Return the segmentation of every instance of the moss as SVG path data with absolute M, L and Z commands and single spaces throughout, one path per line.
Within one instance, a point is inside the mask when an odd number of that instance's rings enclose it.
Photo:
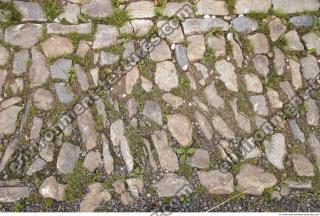
M 191 159 L 190 159 L 193 154 L 194 154 L 195 150 L 195 148 L 188 148 L 180 147 L 175 150 L 177 154 L 179 159 L 180 167 L 179 172 L 186 177 L 189 178 L 192 176 L 192 168 L 190 167 Z
M 226 7 L 231 14 L 235 8 L 236 0 L 225 0 L 226 6 Z
M 161 17 L 162 16 L 163 8 L 162 7 L 158 7 L 158 6 L 154 8 L 154 12 L 156 16 L 160 16 Z
M 209 30 L 208 36 L 217 36 L 215 37 L 220 36 L 224 36 L 224 32 L 222 28 L 223 27 L 215 27 L 217 28 L 213 28 L 210 32 Z
M 248 38 L 243 36 L 240 36 L 239 38 L 242 45 L 242 50 L 250 56 L 252 56 L 253 52 L 253 47 Z
M 43 10 L 45 13 L 49 22 L 52 22 L 59 14 L 63 12 L 61 5 L 59 5 L 58 1 L 54 0 L 36 0 L 36 2 L 37 2 L 42 6 Z
M 185 39 L 181 41 L 180 44 L 186 47 L 188 46 L 190 42 L 187 40 Z
M 190 100 L 192 99 L 193 93 L 190 92 L 190 87 L 189 80 L 185 74 L 181 74 L 179 78 L 179 86 L 171 91 L 175 95 L 180 96 L 185 99 Z
M 12 2 L 0 2 L 0 8 L 5 11 L 8 11 L 9 13 L 5 15 L 5 22 L 0 22 L 0 27 L 6 28 L 7 27 L 11 25 L 15 25 L 20 23 L 21 19 L 21 15 L 18 11 L 15 6 Z
M 265 89 L 269 87 L 273 88 L 277 88 L 280 83 L 286 80 L 286 77 L 283 75 L 279 75 L 276 73 L 274 67 L 272 70 L 262 82 L 263 86 Z
M 106 18 L 106 24 L 114 25 L 115 26 L 120 27 L 124 25 L 130 18 L 127 11 L 119 9 L 120 8 L 115 8 L 114 11 L 113 15 Z
M 147 78 L 151 80 L 153 79 L 153 75 L 156 69 L 156 63 L 150 59 L 148 58 L 144 59 L 142 59 L 138 62 L 138 66 L 140 74 Z
M 74 46 L 74 47 L 78 47 L 79 44 L 81 40 L 86 40 L 90 41 L 93 40 L 93 34 L 82 34 L 74 32 L 75 33 L 71 33 L 66 35 L 71 41 Z
M 104 50 L 108 52 L 110 52 L 117 55 L 121 55 L 123 53 L 124 49 L 122 45 L 118 44 L 119 45 L 116 45 L 109 47 L 105 49 Z
M 247 16 L 253 19 L 260 21 L 262 21 L 262 20 L 267 18 L 268 16 L 268 14 L 260 12 L 256 12 L 252 11 L 254 12 L 250 12 L 246 14 Z
M 54 200 L 49 198 L 45 198 L 43 202 L 44 208 L 47 209 L 53 205 L 54 204 Z
M 204 57 L 200 60 L 201 62 L 202 63 L 206 65 L 209 69 L 211 69 L 215 67 L 216 59 L 214 49 L 213 49 L 209 47 L 208 46 L 206 53 L 205 52 Z
M 288 14 L 287 14 L 280 10 L 276 10 L 272 8 L 271 8 L 268 13 L 270 15 L 276 16 L 277 17 L 281 19 L 286 22 L 290 19 L 289 18 Z
M 21 201 L 17 202 L 15 202 L 11 207 L 12 211 L 17 212 L 21 212 L 24 208 L 25 207 L 24 204 L 23 205 Z
M 135 165 L 142 166 L 142 161 L 141 154 L 143 153 L 143 149 L 142 149 L 144 145 L 143 137 L 139 130 L 131 125 L 126 128 L 125 135 L 128 141 L 131 151 L 132 155 L 134 159 Z
M 275 47 L 277 47 L 283 50 L 284 50 L 287 45 L 287 39 L 282 35 L 277 41 L 273 42 L 272 41 L 272 46 Z
M 72 173 L 65 176 L 64 175 L 64 180 L 67 184 L 67 186 L 64 198 L 68 201 L 73 201 L 84 196 L 89 185 L 93 183 L 98 180 L 97 178 L 97 174 L 93 173 L 91 173 L 85 169 L 82 165 L 82 161 L 77 161 L 77 162 L 74 169 Z

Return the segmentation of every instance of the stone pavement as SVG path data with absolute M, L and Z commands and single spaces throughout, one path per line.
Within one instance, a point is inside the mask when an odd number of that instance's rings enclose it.
M 185 1 L 71 0 L 62 1 L 48 0 L 20 1 L 0 0 L 0 211 L 59 211 L 61 206 L 75 206 L 69 210 L 84 211 L 113 210 L 116 203 L 120 212 L 130 208 L 139 212 L 139 202 L 162 203 L 178 197 L 182 204 L 195 194 L 199 196 L 227 198 L 240 193 L 250 196 L 278 200 L 284 199 L 294 192 L 320 195 L 320 121 L 319 117 L 320 95 L 320 23 L 319 0 L 211 0 Z M 252 136 L 278 112 L 282 112 L 284 121 L 274 127 L 271 133 L 261 139 L 255 139 L 251 150 L 245 154 L 241 141 Z M 291 100 L 295 96 L 311 86 L 306 99 Z M 283 111 L 287 102 L 295 105 L 296 110 L 294 114 Z M 56 133 L 48 135 L 54 128 Z M 102 86 L 102 91 L 95 90 Z

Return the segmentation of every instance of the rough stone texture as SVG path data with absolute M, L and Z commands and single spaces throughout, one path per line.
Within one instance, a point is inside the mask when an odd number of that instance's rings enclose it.
M 312 163 L 304 156 L 300 154 L 294 154 L 290 155 L 292 162 L 294 166 L 295 171 L 298 175 L 299 176 L 314 176 L 314 169 Z
M 89 34 L 91 33 L 92 25 L 91 23 L 84 23 L 76 25 L 62 25 L 58 23 L 51 23 L 47 25 L 47 33 L 50 34 L 63 34 L 63 35 L 72 33 L 85 34 Z
M 204 94 L 206 98 L 210 105 L 211 105 L 217 109 L 222 108 L 224 108 L 224 99 L 219 96 L 217 91 L 212 82 L 211 84 L 207 86 L 204 90 Z
M 158 103 L 155 102 L 150 100 L 146 100 L 145 103 L 143 111 L 143 115 L 150 119 L 159 125 L 162 125 L 163 122 L 162 117 L 161 109 Z
M 279 93 L 273 89 L 269 88 L 268 87 L 267 94 L 267 95 L 269 99 L 270 105 L 272 109 L 278 109 L 283 107 L 283 104 L 281 100 L 280 101 Z
M 302 43 L 296 30 L 292 30 L 288 32 L 284 35 L 284 37 L 287 42 L 287 46 L 286 46 L 289 50 L 296 51 L 300 51 L 304 50 L 304 47 Z
M 292 59 L 290 59 L 290 63 L 289 66 L 290 64 L 291 74 L 292 84 L 295 90 L 297 90 L 303 87 L 303 83 L 300 70 L 300 64 Z
M 268 75 L 270 71 L 269 70 L 269 61 L 267 57 L 263 55 L 256 55 L 253 59 L 253 63 L 255 67 L 257 73 L 262 76 L 264 77 L 268 77 L 266 76 Z
M 274 60 L 273 62 L 275 66 L 275 69 L 278 75 L 282 75 L 284 73 L 285 61 L 285 57 L 283 53 L 280 49 L 275 47 L 273 50 L 274 52 Z
M 221 60 L 217 62 L 216 61 L 215 67 L 218 74 L 220 75 L 219 78 L 224 84 L 227 89 L 234 92 L 238 92 L 238 89 L 237 76 L 235 73 L 235 69 L 233 65 L 225 60 Z
M 53 98 L 51 92 L 42 88 L 36 90 L 33 97 L 34 99 L 34 105 L 39 109 L 45 110 L 47 111 L 51 109 L 52 108 Z
M 78 116 L 77 120 L 78 126 L 79 127 L 82 139 L 86 147 L 87 151 L 88 151 L 96 147 L 97 143 L 97 133 L 95 129 L 95 126 L 92 114 L 91 114 L 90 110 L 85 110 L 84 112 L 79 115 Z
M 201 19 L 194 18 L 190 18 L 181 23 L 183 24 L 182 25 L 185 35 L 190 35 L 204 33 L 208 32 L 213 29 L 216 28 L 220 28 L 224 31 L 225 31 L 229 30 L 229 26 L 228 23 L 221 19 L 217 18 Z
M 238 113 L 237 99 L 235 98 L 234 100 L 230 102 L 230 105 L 234 114 L 235 119 L 239 127 L 240 128 L 248 133 L 250 133 L 252 129 L 251 126 L 250 119 L 243 114 L 239 112 Z
M 153 135 L 151 135 L 152 141 L 158 154 L 159 161 L 162 168 L 167 170 L 173 172 L 179 169 L 179 166 L 178 159 L 175 153 L 171 147 L 171 144 L 169 144 L 167 139 L 167 135 L 165 131 L 155 131 Z
M 78 24 L 78 18 L 80 14 L 80 7 L 78 5 L 74 4 L 68 4 L 64 6 L 63 7 L 63 13 L 61 13 L 58 17 L 59 20 L 63 20 L 64 19 L 70 23 L 73 24 Z
M 248 38 L 250 42 L 253 47 L 254 53 L 257 54 L 264 54 L 268 53 L 270 48 L 269 49 L 269 44 L 267 39 L 265 35 L 261 33 L 257 33 L 253 35 L 248 37 Z
M 29 77 L 31 82 L 30 85 L 31 88 L 35 87 L 40 86 L 46 82 L 48 78 L 49 74 L 49 70 L 47 61 L 45 57 L 37 48 L 33 47 L 31 51 L 32 59 L 32 63 L 30 69 Z
M 1 45 L 0 46 L 0 66 L 4 66 L 7 62 L 9 58 L 9 53 L 7 49 Z
M 39 158 L 35 160 L 28 169 L 26 174 L 29 176 L 30 176 L 34 173 L 40 171 L 44 169 L 46 165 L 46 163 L 43 159 Z
M 167 116 L 168 122 L 168 128 L 172 135 L 178 142 L 180 145 L 181 146 L 186 147 L 190 145 L 192 141 L 192 137 L 193 133 L 192 125 L 189 119 L 185 116 L 181 114 L 172 114 L 174 115 L 169 115 Z
M 234 19 L 232 25 L 233 23 L 233 26 L 234 30 L 238 32 L 243 34 L 247 34 L 252 32 L 258 29 L 258 24 L 255 20 L 245 16 L 241 16 Z
M 214 129 L 221 135 L 227 139 L 234 139 L 235 137 L 235 135 L 233 131 L 229 128 L 227 124 L 221 117 L 217 116 L 213 118 L 212 123 Z
M 306 111 L 307 109 L 306 118 L 307 122 L 309 125 L 316 126 L 319 124 L 319 118 L 320 120 L 319 113 L 319 108 L 318 108 L 316 100 L 311 99 L 313 98 L 309 98 L 305 101 Z
M 224 37 L 222 36 L 209 36 L 207 39 L 208 47 L 212 48 L 214 51 L 215 58 L 216 57 L 225 56 L 226 54 L 226 42 Z
M 111 65 L 116 63 L 118 62 L 120 57 L 118 57 L 120 56 L 109 52 L 106 52 L 102 51 L 100 57 L 100 62 L 101 66 Z
M 236 175 L 236 178 L 238 185 L 237 184 L 238 189 L 246 194 L 248 194 L 256 196 L 260 196 L 266 188 L 272 187 L 277 183 L 277 179 L 274 175 L 270 173 L 265 171 L 259 167 L 248 164 L 243 164 L 240 169 L 240 173 Z
M 91 17 L 98 17 L 96 18 L 103 17 L 107 17 L 112 15 L 113 13 L 113 9 L 112 4 L 110 0 L 92 0 L 82 6 L 81 8 L 81 12 Z
M 295 26 L 298 27 L 309 27 L 313 26 L 314 22 L 314 18 L 312 16 L 308 15 L 301 15 L 299 16 L 295 16 L 290 18 L 289 21 L 291 23 Z
M 59 101 L 66 104 L 70 104 L 73 100 L 74 95 L 69 87 L 64 83 L 56 83 L 55 86 L 55 88 Z
M 128 187 L 131 193 L 134 198 L 139 198 L 139 195 L 142 194 L 144 185 L 143 180 L 139 178 L 130 178 L 132 179 L 127 179 L 127 181 Z
M 312 133 L 309 135 L 308 142 L 308 146 L 310 147 L 311 151 L 314 156 L 316 160 L 316 164 L 319 169 L 320 167 L 320 142 L 316 136 L 316 134 Z
M 70 40 L 67 38 L 59 36 L 53 36 L 51 37 L 41 44 L 41 47 L 44 53 L 47 57 L 55 58 L 61 56 L 61 55 L 65 55 L 73 53 L 74 49 L 74 48 Z
M 315 49 L 317 55 L 319 56 L 320 54 L 320 38 L 316 33 L 312 32 L 308 33 L 302 36 L 302 38 L 306 46 L 309 50 L 311 49 Z
M 179 65 L 182 70 L 187 70 L 189 65 L 189 60 L 187 54 L 187 50 L 185 46 L 178 44 L 175 47 L 175 54 L 177 61 Z
M 193 155 L 191 159 L 191 165 L 192 167 L 196 167 L 202 169 L 207 168 L 209 167 L 210 159 L 208 151 L 203 149 L 197 149 Z
M 162 15 L 170 17 L 177 15 L 180 17 L 182 17 L 183 16 L 179 14 L 183 14 L 185 17 L 189 17 L 194 16 L 194 14 L 192 10 L 192 5 L 188 2 L 167 2 L 164 7 Z
M 69 76 L 69 73 L 72 68 L 72 60 L 68 59 L 61 58 L 51 64 L 50 69 L 51 77 L 57 79 L 59 79 L 67 81 Z
M 16 52 L 14 55 L 12 66 L 12 73 L 14 73 L 16 75 L 21 75 L 27 71 L 27 64 L 30 57 L 28 50 L 21 50 L 23 51 Z M 0 52 L 1 54 L 1 50 Z M 1 56 L 0 58 L 1 60 Z
M 84 167 L 91 172 L 92 172 L 98 168 L 100 164 L 102 164 L 101 156 L 99 152 L 91 151 L 86 155 L 83 165 Z
M 119 119 L 118 119 L 111 124 L 110 129 L 110 138 L 115 148 L 120 148 L 120 151 L 123 159 L 126 165 L 127 169 L 127 170 L 129 173 L 133 171 L 134 163 L 134 161 L 131 153 L 130 150 L 129 144 L 125 136 L 124 125 L 123 120 Z
M 295 119 L 291 119 L 290 121 L 289 119 L 289 126 L 294 137 L 294 138 L 302 143 L 306 142 L 305 141 L 305 136 L 303 132 L 300 128 Z
M 162 99 L 172 106 L 173 108 L 178 109 L 184 102 L 182 98 L 174 95 L 170 93 L 165 93 L 164 95 L 163 93 Z
M 131 2 L 126 8 L 126 10 L 131 18 L 150 18 L 154 16 L 154 3 L 150 1 L 139 1 L 137 2 Z
M 262 93 L 263 89 L 262 83 L 261 82 L 257 75 L 256 75 L 252 73 L 247 73 L 246 75 L 245 73 L 245 77 L 244 75 L 247 91 L 250 91 L 256 93 Z
M 42 22 L 46 22 L 47 20 L 45 15 L 40 5 L 40 4 L 33 2 L 13 1 L 17 9 L 21 14 L 22 16 L 22 20 L 20 21 L 29 21 L 34 22 L 32 21 Z
M 167 41 L 172 44 L 174 43 L 178 43 L 184 40 L 184 34 L 183 34 L 181 26 L 175 26 L 175 28 L 173 29 L 171 29 L 170 34 L 165 34 L 168 32 L 164 30 L 167 27 L 168 23 L 167 21 L 159 21 L 158 23 L 157 21 L 157 26 L 160 30 L 160 37 L 162 33 L 164 34 Z M 169 4 L 171 3 L 167 3 L 167 5 Z
M 63 185 L 58 183 L 53 175 L 50 177 L 46 178 L 41 185 L 39 189 L 39 193 L 45 198 L 49 198 L 54 199 L 58 201 L 62 201 L 64 197 L 66 188 L 67 188 L 67 185 Z
M 57 168 L 61 173 L 66 174 L 72 173 L 72 172 L 79 157 L 80 147 L 73 145 L 69 143 L 64 143 L 61 148 L 57 159 Z
M 265 97 L 262 95 L 255 95 L 257 96 L 252 96 L 249 98 L 250 102 L 252 105 L 254 112 L 255 112 L 259 115 L 264 116 L 268 116 L 269 112 L 266 102 Z
M 166 60 L 169 60 L 171 57 L 171 51 L 168 45 L 165 41 L 161 41 L 160 43 L 151 50 L 150 51 L 150 56 L 153 61 L 157 61 L 158 62 Z
M 273 6 L 275 10 L 278 10 L 288 14 L 293 13 L 297 13 L 307 11 L 315 11 L 319 10 L 320 4 L 318 0 L 272 0 Z
M 266 13 L 269 9 L 271 6 L 271 0 L 237 0 L 235 6 L 235 10 L 237 14 L 245 14 L 251 12 L 262 12 Z
M 202 58 L 206 50 L 205 43 L 205 39 L 203 35 L 195 35 L 187 37 L 188 44 L 187 51 L 187 53 L 188 57 L 191 62 L 198 60 Z
M 269 26 L 270 37 L 272 41 L 277 41 L 281 35 L 285 33 L 287 28 L 286 25 L 283 24 L 281 19 L 279 18 L 275 18 L 275 19 L 270 22 L 269 22 L 268 26 Z
M 224 1 L 210 0 L 199 0 L 197 3 L 197 8 L 196 15 L 215 15 L 219 16 L 228 15 L 229 13 L 229 12 L 226 7 L 226 5 Z
M 168 173 L 158 182 L 155 184 L 155 188 L 157 192 L 159 197 L 178 197 L 184 195 L 190 195 L 193 191 L 192 187 L 188 181 L 183 176 L 179 176 L 176 174 L 172 173 Z
M 179 83 L 178 82 L 178 77 L 175 66 L 173 63 L 168 61 L 164 61 L 164 62 L 157 63 L 156 67 L 155 78 L 155 82 L 158 86 L 161 89 L 168 92 L 172 89 L 178 87 Z
M 267 140 L 264 141 L 265 151 L 266 155 L 268 159 L 271 163 L 273 165 L 277 168 L 280 169 L 284 169 L 283 161 L 286 154 L 286 146 L 285 137 L 283 134 L 279 133 L 272 134 L 271 141 Z
M 7 134 L 5 135 L 13 134 L 15 131 L 16 127 L 16 123 L 18 116 L 19 113 L 22 109 L 22 107 L 18 106 L 11 106 L 6 109 L 2 110 L 0 113 L 0 134 Z
M 134 19 L 136 20 L 132 20 L 130 23 L 133 28 L 134 32 L 136 36 L 140 36 L 140 37 L 148 33 L 152 27 L 154 25 L 152 21 L 150 20 Z
M 205 172 L 200 172 L 202 171 L 197 172 L 201 184 L 207 189 L 210 194 L 216 194 L 220 195 L 225 194 L 229 194 L 234 192 L 234 186 L 233 182 L 234 180 L 233 176 L 230 172 L 224 173 L 219 170 L 211 170 L 213 171 Z
M 194 115 L 199 127 L 200 127 L 200 128 L 207 140 L 211 140 L 213 135 L 213 129 L 211 125 L 204 115 L 201 113 L 197 111 L 196 111 Z
M 104 204 L 110 200 L 111 200 L 111 196 L 109 192 L 105 189 L 101 183 L 94 183 L 89 186 L 89 193 L 87 193 L 83 200 L 80 204 L 80 211 L 83 212 L 93 212 L 103 204 Z
M 41 36 L 42 26 L 43 25 L 37 24 L 32 24 L 28 23 L 26 24 L 21 24 L 13 26 L 11 26 L 5 29 L 5 32 L 4 41 L 14 46 L 18 46 L 25 49 L 28 49 L 35 45 L 35 44 L 39 42 Z
M 233 59 L 235 59 L 236 62 L 238 67 L 242 68 L 243 63 L 244 59 L 240 45 L 235 41 L 233 37 L 233 33 L 228 33 L 227 36 L 227 38 L 230 43 L 232 47 L 232 51 Z
M 32 193 L 32 189 L 27 187 L 0 187 L 0 202 L 5 203 L 13 203 L 19 201 L 20 199 L 28 197 Z
M 109 175 L 113 173 L 114 167 L 114 161 L 110 151 L 109 142 L 104 134 L 102 134 L 102 141 L 103 149 L 102 153 L 103 157 L 104 169 L 107 175 Z
M 301 65 L 304 78 L 308 80 L 313 80 L 317 77 L 320 72 L 320 70 L 318 65 L 317 60 L 314 56 L 309 54 L 308 56 L 301 59 Z
M 117 40 L 119 34 L 117 29 L 113 26 L 109 25 L 98 25 L 93 44 L 93 49 L 99 49 L 109 47 L 115 44 L 116 44 Z

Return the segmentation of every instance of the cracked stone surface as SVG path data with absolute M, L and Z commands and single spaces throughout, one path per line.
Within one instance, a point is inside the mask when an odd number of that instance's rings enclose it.
M 138 0 L 133 1 L 113 0 L 57 0 L 43 1 L 1 0 L 0 5 L 0 211 L 47 212 L 89 212 L 93 211 L 112 212 L 145 212 L 152 211 L 181 212 L 204 212 L 216 206 L 216 211 L 250 211 L 317 212 L 319 204 L 320 135 L 319 90 L 320 72 L 319 0 L 236 0 L 160 1 Z M 227 203 L 219 204 L 243 191 L 245 197 L 231 199 Z

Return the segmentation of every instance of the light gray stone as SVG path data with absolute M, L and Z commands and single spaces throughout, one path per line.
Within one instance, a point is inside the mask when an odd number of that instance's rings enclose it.
M 239 44 L 234 40 L 233 35 L 232 33 L 228 33 L 227 36 L 227 38 L 230 43 L 232 47 L 232 51 L 233 59 L 235 59 L 236 62 L 238 67 L 241 68 L 242 68 L 243 63 L 244 59 L 244 57 L 242 53 L 242 50 Z
M 163 122 L 162 117 L 161 109 L 159 104 L 153 101 L 149 100 L 148 99 L 145 103 L 143 111 L 143 115 L 150 119 L 159 125 L 162 125 Z
M 235 10 L 237 14 L 245 14 L 251 12 L 262 12 L 266 13 L 269 9 L 271 6 L 271 0 L 237 0 L 235 6 Z
M 243 164 L 240 169 L 240 173 L 236 175 L 236 178 L 238 185 L 237 184 L 238 189 L 246 194 L 254 195 L 255 196 L 259 196 L 263 193 L 266 188 L 270 188 L 276 185 L 277 181 L 276 177 L 272 174 L 268 172 L 266 172 L 261 168 L 253 165 L 247 164 Z
M 308 49 L 310 50 L 315 49 L 316 55 L 320 56 L 320 38 L 316 33 L 312 32 L 311 32 L 309 33 L 308 33 L 302 36 L 302 38 L 307 48 Z
M 7 49 L 1 45 L 0 46 L 0 66 L 4 66 L 7 62 L 9 58 L 9 53 Z
M 284 35 L 284 36 L 287 42 L 287 49 L 291 50 L 292 51 L 300 51 L 304 50 L 304 47 L 302 43 L 296 30 L 292 30 L 288 32 Z
M 256 55 L 253 59 L 253 63 L 255 67 L 257 73 L 262 76 L 264 77 L 268 77 L 266 76 L 268 75 L 270 71 L 269 70 L 269 61 L 267 57 L 263 55 Z
M 274 59 L 273 64 L 274 62 L 275 69 L 278 75 L 282 75 L 284 73 L 285 61 L 285 57 L 283 53 L 279 48 L 276 47 L 273 49 L 274 53 Z
M 33 2 L 14 1 L 13 2 L 19 12 L 22 16 L 22 17 L 21 21 L 26 22 L 34 22 L 32 21 L 41 22 L 46 22 L 47 20 L 47 19 L 39 3 Z
M 177 15 L 179 16 L 177 17 L 183 17 L 183 16 L 187 17 L 191 17 L 195 15 L 194 14 L 192 9 L 192 5 L 188 2 L 167 2 L 164 7 L 162 15 L 164 16 L 171 17 Z
M 279 109 L 283 107 L 283 104 L 281 100 L 280 99 L 279 94 L 276 90 L 269 88 L 267 90 L 267 94 L 270 104 L 271 108 L 274 109 Z
M 46 165 L 46 163 L 43 159 L 39 158 L 37 158 L 31 165 L 28 169 L 26 174 L 29 176 L 30 176 L 34 173 L 38 172 L 44 169 Z
M 51 23 L 47 24 L 47 33 L 50 34 L 60 34 L 64 35 L 72 33 L 83 34 L 89 34 L 91 33 L 92 25 L 91 23 L 83 23 L 76 25 L 63 25 L 59 23 Z
M 125 78 L 125 82 L 126 92 L 127 94 L 131 94 L 134 86 L 138 81 L 139 75 L 139 71 L 138 67 L 133 67 L 129 72 L 128 70 Z
M 33 47 L 31 51 L 32 57 L 32 63 L 30 69 L 29 77 L 30 79 L 30 86 L 31 88 L 35 87 L 40 86 L 46 82 L 48 78 L 49 74 L 49 69 L 47 61 L 44 55 L 35 47 Z
M 225 138 L 230 140 L 235 138 L 235 133 L 230 129 L 225 121 L 219 116 L 215 116 L 212 121 L 213 128 L 221 135 Z
M 81 9 L 81 13 L 87 14 L 89 16 L 98 18 L 111 16 L 113 13 L 113 9 L 112 4 L 110 0 L 92 0 L 82 6 Z
M 204 90 L 204 94 L 206 98 L 210 105 L 216 108 L 216 109 L 223 108 L 224 108 L 224 102 L 223 98 L 219 96 L 217 91 L 213 83 L 210 83 Z
M 214 0 L 200 0 L 197 2 L 197 6 L 196 15 L 212 15 L 221 16 L 228 15 L 229 13 L 229 12 L 224 1 Z
M 101 156 L 99 152 L 94 151 L 90 151 L 86 156 L 84 160 L 83 166 L 88 170 L 91 172 L 95 171 L 99 166 L 101 164 L 102 164 Z
M 81 58 L 85 58 L 86 55 L 90 49 L 90 47 L 87 41 L 81 40 L 79 43 L 78 49 L 77 50 L 76 55 L 80 56 Z
M 110 52 L 108 52 L 102 51 L 101 54 L 100 58 L 100 62 L 101 66 L 111 65 L 116 63 L 118 62 L 120 57 L 119 56 L 119 55 L 114 54 Z
M 182 31 L 182 29 L 180 25 L 178 26 L 173 26 L 175 27 L 171 29 L 170 32 L 167 32 L 166 29 L 168 25 L 169 23 L 170 26 L 170 23 L 167 22 L 169 21 L 159 21 L 158 23 L 157 21 L 157 26 L 160 32 L 160 37 L 161 37 L 163 33 L 163 35 L 168 42 L 172 44 L 174 43 L 178 43 L 184 40 L 184 35 Z M 169 4 L 171 3 L 166 3 Z
M 259 115 L 264 116 L 268 116 L 269 114 L 269 112 L 265 98 L 263 95 L 255 95 L 257 96 L 252 96 L 249 98 L 250 102 L 252 105 L 254 112 L 255 112 Z
M 298 16 L 295 16 L 290 18 L 289 21 L 291 23 L 295 26 L 298 27 L 312 27 L 314 24 L 314 18 L 312 16 L 308 15 L 302 15 Z
M 126 10 L 131 18 L 151 18 L 155 16 L 154 9 L 154 3 L 150 1 L 140 1 L 136 2 L 132 2 L 127 5 Z
M 285 137 L 283 134 L 279 133 L 274 133 L 276 134 L 273 134 L 270 141 L 268 140 L 266 140 L 264 141 L 265 151 L 267 158 L 273 166 L 274 166 L 279 169 L 284 169 L 284 167 L 283 163 L 286 153 L 287 155 L 286 146 Z
M 248 133 L 250 133 L 252 129 L 251 126 L 250 119 L 241 113 L 238 112 L 237 101 L 236 97 L 234 100 L 230 102 L 230 105 L 234 114 L 235 118 L 236 121 L 239 127 L 240 128 Z
M 217 62 L 216 62 L 215 66 L 216 70 L 219 75 L 219 79 L 224 83 L 225 87 L 231 91 L 236 92 L 238 92 L 239 88 L 238 90 L 237 76 L 235 72 L 235 69 L 233 65 L 225 60 L 221 60 Z
M 298 140 L 303 143 L 305 142 L 305 136 L 303 132 L 300 128 L 295 119 L 291 119 L 290 121 L 289 119 L 289 125 L 292 133 L 295 139 Z
M 128 185 L 128 187 L 130 191 L 130 192 L 134 198 L 139 198 L 139 195 L 142 194 L 144 185 L 143 180 L 139 178 L 130 178 L 132 179 L 127 179 L 126 181 Z
M 187 50 L 185 46 L 178 44 L 175 47 L 175 53 L 176 59 L 179 65 L 182 70 L 187 70 L 189 65 L 189 62 L 187 54 Z
M 246 73 L 244 77 L 245 79 L 246 87 L 247 91 L 253 92 L 256 93 L 262 93 L 263 89 L 262 83 L 261 82 L 257 75 L 256 75 L 252 73 Z
M 66 142 L 66 143 L 63 144 L 60 150 L 57 160 L 57 168 L 60 172 L 64 174 L 68 174 L 72 173 L 72 172 L 79 157 L 80 147 L 76 146 Z
M 320 71 L 317 60 L 314 56 L 309 54 L 308 56 L 301 59 L 301 64 L 303 75 L 306 80 L 313 80 L 317 77 L 320 72 Z
M 149 49 L 150 53 L 151 60 L 158 62 L 171 59 L 171 51 L 167 43 L 163 40 L 158 44 L 158 45 L 151 49 Z
M 152 21 L 151 20 L 135 19 L 130 22 L 131 26 L 133 27 L 134 33 L 136 36 L 140 37 L 148 33 L 153 26 L 154 25 Z
M 14 133 L 16 128 L 16 123 L 18 116 L 19 113 L 22 109 L 22 107 L 18 106 L 11 106 L 6 109 L 2 110 L 0 113 L 0 134 L 2 134 L 9 135 Z
M 307 122 L 309 125 L 316 126 L 319 124 L 319 118 L 320 120 L 319 113 L 319 108 L 318 108 L 316 100 L 311 99 L 313 98 L 309 98 L 305 101 L 306 111 L 307 109 L 306 118 Z
M 50 67 L 50 69 L 51 77 L 55 79 L 59 79 L 67 81 L 69 77 L 70 71 L 72 68 L 72 60 L 63 58 L 61 58 L 52 63 L 52 64 Z
M 188 181 L 183 176 L 179 176 L 176 174 L 172 173 L 168 173 L 158 182 L 155 184 L 155 188 L 157 192 L 159 197 L 178 197 L 184 195 L 190 195 L 193 191 L 192 187 Z
M 254 20 L 248 17 L 244 16 L 240 16 L 240 17 L 235 18 L 232 23 L 234 30 L 238 32 L 243 34 L 247 34 L 252 32 L 258 29 L 258 25 L 257 21 Z
M 216 28 L 220 28 L 224 31 L 228 31 L 229 29 L 229 24 L 225 21 L 219 18 L 200 19 L 196 18 L 190 18 L 188 19 L 187 19 L 182 22 L 182 25 L 185 35 L 189 35 L 205 33 L 211 31 L 211 30 Z
M 116 44 L 118 36 L 119 36 L 118 29 L 117 31 L 116 27 L 109 25 L 98 25 L 93 44 L 93 49 L 99 49 L 109 47 L 115 44 Z
M 292 13 L 296 13 L 308 11 L 318 11 L 320 6 L 320 4 L 318 0 L 272 0 L 273 6 L 274 9 L 286 13 L 290 14 Z
M 76 4 L 68 4 L 64 6 L 63 7 L 63 13 L 61 13 L 58 17 L 59 20 L 63 20 L 64 19 L 68 22 L 72 24 L 78 24 L 78 18 L 80 14 L 80 7 Z
M 90 87 L 88 81 L 87 76 L 83 68 L 78 64 L 76 64 L 75 66 L 74 64 L 75 73 L 78 81 L 80 85 L 80 87 L 83 91 L 87 91 L 89 88 Z M 100 115 L 99 111 L 98 112 Z
M 187 49 L 187 53 L 188 57 L 191 62 L 198 60 L 202 58 L 206 50 L 205 41 L 205 39 L 203 35 L 193 35 L 188 37 L 187 36 L 188 45 Z
M 311 133 L 309 136 L 308 141 L 308 146 L 309 146 L 314 157 L 315 158 L 317 167 L 320 168 L 320 142 L 318 138 L 317 138 L 315 133 Z
M 30 56 L 28 50 L 22 50 L 20 51 L 15 53 L 14 55 L 12 67 L 12 73 L 14 73 L 16 75 L 21 75 L 27 71 L 27 66 Z
M 151 135 L 152 141 L 154 145 L 157 152 L 161 167 L 166 170 L 173 172 L 178 170 L 179 168 L 179 164 L 177 156 L 171 147 L 171 144 L 168 143 L 167 136 L 166 132 L 164 131 L 157 130 Z
M 219 170 L 212 170 L 208 172 L 206 172 L 198 171 L 197 173 L 199 177 L 200 183 L 207 189 L 210 194 L 216 194 L 220 195 L 233 193 L 235 189 L 233 184 L 234 180 L 233 175 L 229 172 L 224 173 Z
M 111 175 L 113 173 L 114 167 L 114 161 L 112 156 L 111 153 L 109 145 L 109 141 L 108 140 L 104 134 L 102 134 L 101 137 L 102 137 L 103 153 L 103 157 L 104 169 L 107 175 Z
M 163 93 L 162 99 L 172 106 L 173 108 L 178 109 L 184 102 L 182 98 L 178 96 L 176 96 L 170 93 L 165 93 L 164 95 Z
M 22 199 L 23 198 L 25 198 L 32 194 L 32 189 L 28 187 L 0 187 L 0 202 L 5 203 L 15 203 Z
M 292 59 L 290 59 L 290 64 L 289 62 L 291 74 L 292 84 L 295 90 L 301 89 L 303 86 L 301 74 L 300 69 L 300 64 Z
M 207 39 L 208 47 L 212 48 L 214 51 L 215 58 L 216 57 L 225 56 L 226 54 L 226 42 L 224 36 L 209 36 Z
M 161 89 L 168 92 L 172 90 L 171 89 L 178 87 L 179 83 L 178 81 L 178 77 L 175 66 L 172 62 L 166 61 L 158 63 L 157 63 L 156 67 L 155 78 L 155 82 L 158 86 Z
M 62 82 L 60 83 L 55 83 L 55 88 L 59 101 L 66 104 L 70 104 L 73 100 L 74 96 L 74 94 L 70 88 L 66 85 L 67 84 Z

